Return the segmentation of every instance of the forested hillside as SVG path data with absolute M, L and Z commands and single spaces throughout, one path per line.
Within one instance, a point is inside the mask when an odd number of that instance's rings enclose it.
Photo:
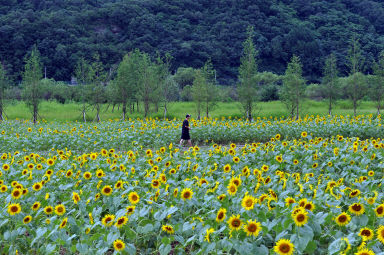
M 259 52 L 259 70 L 282 74 L 293 53 L 300 56 L 303 66 L 304 75 L 309 82 L 318 82 L 321 76 L 325 59 L 331 52 L 335 53 L 341 74 L 347 74 L 346 58 L 350 39 L 353 33 L 357 34 L 364 52 L 366 72 L 370 72 L 372 63 L 384 48 L 384 2 L 376 0 L 182 0 L 52 0 L 0 0 L 0 60 L 8 73 L 16 81 L 20 79 L 24 64 L 24 58 L 35 43 L 41 54 L 43 63 L 47 70 L 47 77 L 59 80 L 70 80 L 76 64 L 81 57 L 89 59 L 97 52 L 108 69 L 114 70 L 122 58 L 123 54 L 136 48 L 155 56 L 157 51 L 161 54 L 168 52 L 173 56 L 172 67 L 173 72 L 179 67 L 201 67 L 207 59 L 211 58 L 221 84 L 230 84 L 236 82 L 243 42 L 247 36 L 246 29 L 251 24 L 255 29 L 255 44 Z

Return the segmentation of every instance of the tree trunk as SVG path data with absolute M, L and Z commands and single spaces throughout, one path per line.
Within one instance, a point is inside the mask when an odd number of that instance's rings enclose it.
M 166 119 L 167 109 L 167 105 L 165 101 L 164 110 L 164 121 Z
M 331 114 L 332 116 L 332 99 L 330 96 L 329 101 L 329 112 L 328 110 L 330 116 Z
M 126 119 L 126 103 L 123 103 L 123 121 L 127 120 Z
M 37 121 L 37 117 L 38 111 L 37 104 L 35 103 L 33 106 L 33 121 L 35 125 Z
M 147 117 L 147 115 L 149 112 L 149 100 L 145 100 L 147 101 L 144 101 L 144 117 Z
M 0 105 L 0 121 L 3 121 L 3 106 L 1 102 Z

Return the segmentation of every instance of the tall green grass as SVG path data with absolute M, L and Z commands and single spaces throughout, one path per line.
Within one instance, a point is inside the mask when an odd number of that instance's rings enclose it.
M 82 121 L 81 108 L 81 104 L 75 103 L 60 104 L 54 101 L 45 101 L 40 104 L 39 113 L 42 119 L 49 121 Z M 263 102 L 257 103 L 253 113 L 253 117 L 287 117 L 288 113 L 284 104 L 279 101 L 272 101 L 270 102 Z M 244 113 L 241 107 L 241 104 L 237 102 L 225 103 L 219 102 L 210 113 L 210 117 L 218 118 L 225 117 L 243 117 Z M 192 115 L 195 119 L 197 117 L 196 108 L 194 102 L 173 102 L 168 105 L 167 118 L 184 118 L 187 113 Z M 6 105 L 5 114 L 9 120 L 16 119 L 21 119 L 26 120 L 32 118 L 31 112 L 23 102 L 13 102 Z M 306 100 L 301 107 L 301 115 L 326 115 L 328 110 L 327 101 L 322 101 Z M 101 113 L 101 119 L 104 120 L 121 118 L 122 114 L 121 108 L 115 107 L 113 111 L 111 106 L 103 105 Z M 344 100 L 338 102 L 334 107 L 333 114 L 342 115 L 353 115 L 353 111 L 352 104 L 348 101 Z M 377 111 L 374 102 L 363 101 L 357 110 L 358 114 L 375 114 Z M 149 117 L 164 118 L 164 108 L 161 107 L 158 112 L 154 112 L 152 107 Z M 138 112 L 128 113 L 128 117 L 133 118 L 143 118 L 143 107 L 141 104 Z M 87 121 L 94 121 L 96 113 L 90 106 L 87 112 Z M 205 112 L 202 108 L 201 117 L 205 117 Z

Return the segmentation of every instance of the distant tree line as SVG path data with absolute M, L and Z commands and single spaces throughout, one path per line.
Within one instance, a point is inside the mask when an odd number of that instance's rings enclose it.
M 33 44 L 39 49 L 41 65 L 49 78 L 59 81 L 67 81 L 71 79 L 81 58 L 92 63 L 94 54 L 99 54 L 99 58 L 106 71 L 115 70 L 118 64 L 126 53 L 138 49 L 149 54 L 152 60 L 157 57 L 157 50 L 163 57 L 167 52 L 173 57 L 169 71 L 173 74 L 189 67 L 196 69 L 202 67 L 210 59 L 215 69 L 218 83 L 224 85 L 236 85 L 243 44 L 247 36 L 244 32 L 249 25 L 254 26 L 254 46 L 258 53 L 258 68 L 260 72 L 269 71 L 282 76 L 293 55 L 299 56 L 302 65 L 302 75 L 308 83 L 321 83 L 325 60 L 330 52 L 334 53 L 340 75 L 345 76 L 350 72 L 347 59 L 348 49 L 347 41 L 356 33 L 361 45 L 361 54 L 367 63 L 372 63 L 384 48 L 384 2 L 380 0 L 251 0 L 164 0 L 138 1 L 108 0 L 98 1 L 62 0 L 58 1 L 46 0 L 1 0 L 0 5 L 0 60 L 10 80 L 17 83 L 23 79 L 24 56 L 32 51 Z M 363 73 L 374 73 L 369 64 Z
M 345 76 L 340 76 L 337 59 L 332 52 L 325 60 L 321 83 L 314 83 L 307 85 L 307 81 L 303 75 L 301 58 L 293 54 L 284 75 L 259 71 L 259 53 L 254 46 L 254 27 L 248 27 L 247 37 L 243 44 L 242 55 L 240 59 L 238 82 L 235 87 L 222 86 L 218 85 L 215 69 L 210 59 L 200 68 L 179 68 L 175 74 L 171 73 L 170 69 L 173 59 L 168 53 L 163 56 L 159 54 L 154 58 L 144 52 L 137 49 L 126 54 L 115 70 L 107 69 L 102 63 L 98 54 L 94 55 L 91 62 L 80 58 L 73 74 L 77 82 L 77 86 L 70 86 L 62 82 L 57 82 L 52 79 L 43 78 L 43 70 L 41 62 L 41 56 L 36 46 L 25 58 L 22 83 L 20 87 L 12 86 L 9 78 L 4 68 L 0 64 L 0 120 L 4 120 L 4 108 L 7 100 L 24 100 L 31 111 L 35 123 L 39 117 L 39 105 L 42 100 L 56 100 L 63 104 L 70 101 L 79 103 L 79 112 L 84 122 L 91 118 L 96 121 L 100 121 L 100 112 L 105 104 L 113 108 L 121 108 L 123 121 L 135 111 L 141 111 L 146 118 L 150 112 L 158 112 L 163 111 L 163 117 L 167 118 L 167 111 L 171 102 L 178 101 L 193 101 L 196 106 L 196 115 L 199 120 L 203 116 L 209 117 L 211 112 L 220 101 L 235 101 L 239 102 L 247 119 L 252 120 L 257 107 L 257 103 L 261 101 L 280 100 L 284 103 L 290 116 L 295 118 L 299 118 L 304 99 L 328 100 L 328 114 L 332 114 L 335 103 L 338 99 L 350 99 L 356 116 L 360 101 L 364 99 L 375 101 L 378 115 L 383 107 L 384 91 L 384 51 L 382 51 L 372 65 L 373 74 L 367 75 L 362 72 L 368 64 L 363 56 L 359 40 L 353 35 L 349 41 L 349 50 L 346 58 L 349 68 L 349 74 Z M 90 108 L 96 112 L 96 116 L 92 117 L 88 116 Z

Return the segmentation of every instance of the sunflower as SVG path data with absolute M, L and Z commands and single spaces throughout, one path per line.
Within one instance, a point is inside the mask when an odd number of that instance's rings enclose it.
M 109 185 L 104 186 L 101 190 L 101 193 L 106 196 L 110 196 L 112 194 L 113 190 L 111 186 Z
M 113 244 L 115 250 L 118 251 L 123 251 L 125 248 L 125 244 L 122 240 L 118 239 L 114 241 Z
M 240 158 L 236 156 L 236 157 L 233 158 L 233 162 L 235 163 L 239 163 L 240 162 Z
M 242 204 L 241 202 L 242 207 L 246 210 L 250 210 L 254 208 L 255 202 L 255 198 L 252 196 L 246 195 L 242 200 Z
M 23 193 L 21 189 L 14 189 L 11 193 L 13 199 L 17 200 L 18 199 L 22 196 Z
M 73 192 L 72 198 L 74 203 L 77 204 L 78 204 L 78 203 L 81 199 L 79 194 L 75 192 Z
M 292 255 L 294 251 L 294 245 L 289 241 L 291 240 L 285 239 L 280 239 L 276 244 L 274 247 L 274 250 L 277 254 L 282 255 Z
M 113 225 L 113 222 L 115 218 L 115 215 L 108 214 L 106 215 L 102 218 L 102 224 L 107 227 L 109 227 Z
M 276 161 L 278 161 L 280 164 L 283 160 L 282 155 L 279 155 L 275 157 Z
M 136 193 L 138 192 L 130 192 L 128 196 L 129 201 L 133 204 L 137 204 L 140 200 L 140 196 Z
M 365 209 L 363 205 L 359 203 L 355 203 L 349 206 L 349 211 L 354 214 L 358 216 L 359 215 L 363 214 L 365 211 Z
M 52 206 L 46 206 L 44 209 L 44 213 L 48 215 L 52 214 L 53 212 L 54 211 Z
M 4 171 L 8 171 L 10 168 L 9 164 L 3 164 L 2 168 Z
M 228 221 L 227 222 L 231 231 L 234 230 L 240 230 L 240 229 L 242 225 L 242 221 L 240 219 L 240 215 L 232 215 Z
M 188 188 L 184 188 L 181 193 L 181 198 L 184 200 L 189 199 L 189 200 L 191 199 L 193 195 L 193 191 L 192 190 Z
M 163 225 L 162 228 L 163 231 L 169 234 L 173 234 L 174 232 L 174 230 L 172 226 L 167 224 L 168 225 Z
M 369 228 L 365 227 L 365 228 L 360 229 L 360 231 L 358 235 L 361 237 L 362 237 L 363 241 L 367 241 L 372 239 L 374 235 L 374 232 Z
M 261 229 L 261 224 L 258 222 L 250 220 L 249 219 L 246 225 L 244 225 L 244 231 L 246 232 L 247 236 L 252 236 L 252 235 L 256 237 L 259 233 Z
M 37 191 L 41 190 L 42 186 L 43 185 L 39 182 L 35 183 L 34 183 L 32 187 L 34 191 Z
M 84 173 L 83 176 L 84 179 L 89 180 L 92 176 L 92 174 L 91 173 L 87 171 L 87 172 Z
M 151 183 L 152 188 L 156 189 L 159 188 L 159 187 L 161 183 L 158 179 L 153 179 Z
M 366 248 L 364 249 L 359 250 L 356 254 L 355 252 L 355 255 L 375 255 L 375 253 L 373 251 Z
M 307 211 L 303 210 L 300 210 L 300 211 L 293 215 L 292 216 L 293 219 L 295 223 L 298 227 L 300 227 L 304 225 L 308 222 L 308 215 Z
M 228 194 L 233 196 L 235 195 L 237 191 L 237 187 L 236 185 L 232 183 L 233 184 L 229 184 L 227 188 L 227 190 Z
M 65 206 L 62 204 L 58 204 L 60 205 L 55 206 L 55 213 L 60 216 L 64 214 L 66 210 Z
M 116 220 L 115 225 L 117 228 L 121 228 L 123 226 L 128 222 L 128 218 L 125 216 L 121 216 L 123 217 L 120 217 Z
M 312 201 L 309 201 L 309 202 L 305 204 L 304 208 L 309 211 L 314 211 L 315 207 L 315 206 Z
M 8 189 L 9 188 L 5 185 L 1 185 L 0 190 L 1 193 L 3 193 L 7 191 Z
M 35 202 L 31 207 L 32 210 L 35 211 L 36 211 L 40 208 L 41 204 L 40 202 Z
M 133 214 L 135 210 L 135 206 L 129 206 L 127 207 L 126 208 L 127 213 L 126 211 L 126 213 L 128 216 Z
M 305 138 L 306 138 L 308 134 L 307 133 L 306 131 L 303 131 L 301 134 L 302 137 Z
M 73 175 L 73 171 L 72 170 L 68 170 L 65 175 L 68 179 L 69 178 Z
M 68 218 L 64 218 L 61 223 L 60 225 L 60 229 L 64 228 L 67 224 Z
M 96 171 L 96 175 L 98 178 L 102 178 L 104 175 L 104 174 L 103 170 L 99 169 Z
M 216 231 L 212 228 L 208 228 L 207 230 L 206 228 L 206 235 L 204 237 L 204 241 L 210 242 L 210 234 Z
M 285 200 L 285 204 L 287 208 L 288 207 L 292 204 L 296 203 L 295 199 L 291 197 L 287 197 Z
M 21 207 L 19 203 L 12 203 L 8 205 L 8 210 L 7 210 L 10 215 L 12 216 L 20 213 L 21 211 Z
M 377 238 L 383 245 L 384 243 L 384 226 L 381 225 L 377 230 Z
M 217 222 L 221 222 L 226 218 L 226 214 L 227 210 L 224 208 L 220 208 L 218 212 L 217 213 L 216 220 Z
M 227 164 L 223 167 L 223 171 L 226 173 L 229 173 L 231 170 L 231 165 Z
M 350 197 L 355 197 L 361 194 L 360 190 L 356 189 L 354 190 L 352 190 L 350 194 Z
M 384 216 L 384 204 L 380 204 L 379 206 L 375 208 L 375 212 L 377 217 L 379 217 L 379 218 Z
M 346 225 L 350 222 L 351 218 L 350 215 L 344 212 L 340 214 L 335 218 L 335 222 L 340 226 L 344 226 Z
M 27 224 L 31 222 L 32 220 L 32 216 L 30 215 L 28 215 L 24 217 L 23 222 L 25 224 Z
M 173 192 L 173 196 L 176 197 L 177 197 L 178 193 L 178 188 L 175 188 Z

